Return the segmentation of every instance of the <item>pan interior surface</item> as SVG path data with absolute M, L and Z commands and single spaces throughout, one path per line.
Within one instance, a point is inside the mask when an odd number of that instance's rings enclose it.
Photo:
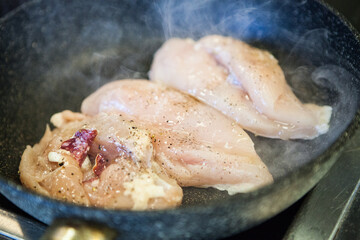
M 298 169 L 314 164 L 350 125 L 359 108 L 360 73 L 358 67 L 360 52 L 359 44 L 353 34 L 340 19 L 316 1 L 220 1 L 127 1 L 37 1 L 29 2 L 0 20 L 0 114 L 1 176 L 12 183 L 19 184 L 18 167 L 22 153 L 27 145 L 34 145 L 42 136 L 52 114 L 67 109 L 79 111 L 82 100 L 105 83 L 122 78 L 146 78 L 154 53 L 167 38 L 176 37 L 197 39 L 208 34 L 221 34 L 241 39 L 255 46 L 269 50 L 277 57 L 295 94 L 303 101 L 333 106 L 333 114 L 328 133 L 310 141 L 299 140 L 293 141 L 274 140 L 250 135 L 255 143 L 256 150 L 273 175 L 276 185 L 279 180 L 287 182 L 273 192 L 295 191 L 294 196 L 285 199 L 282 206 L 274 207 L 273 211 L 250 217 L 250 213 L 244 212 L 229 218 L 225 209 L 204 208 L 209 217 L 217 217 L 225 223 L 233 222 L 217 233 L 213 230 L 197 235 L 189 230 L 189 236 L 177 235 L 185 238 L 210 234 L 214 236 L 224 236 L 248 227 L 273 215 L 293 202 L 313 186 L 314 182 L 296 183 Z M 255 207 L 263 201 L 274 201 L 274 197 L 247 204 L 241 201 L 242 193 L 231 199 L 226 193 L 212 189 L 185 188 L 184 195 L 183 213 L 154 213 L 150 217 L 144 213 L 122 213 L 113 218 L 113 225 L 122 220 L 130 221 L 122 227 L 122 231 L 130 233 L 131 223 L 144 220 L 149 226 L 153 226 L 151 222 L 162 214 L 162 219 L 149 236 L 160 236 L 155 231 L 166 227 L 165 222 L 175 216 L 191 216 L 186 207 L 202 206 L 214 200 L 223 201 L 223 208 L 231 204 L 234 208 L 241 203 L 243 207 Z M 87 218 L 92 214 L 98 216 L 116 216 L 114 212 L 80 208 L 32 195 L 39 203 L 60 204 L 61 208 L 52 213 L 41 213 L 37 218 L 48 223 L 55 217 L 64 213 L 67 208 L 79 209 L 78 216 Z M 250 194 L 250 198 L 266 195 L 259 193 Z M 18 190 L 21 196 L 26 197 L 28 193 Z M 175 224 L 171 227 L 182 228 Z M 214 220 L 213 225 L 220 224 Z

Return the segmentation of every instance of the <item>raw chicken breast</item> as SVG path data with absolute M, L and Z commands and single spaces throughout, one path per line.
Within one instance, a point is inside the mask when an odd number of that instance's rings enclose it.
M 53 115 L 51 121 L 58 127 L 52 131 L 47 127 L 46 132 L 40 143 L 32 147 L 28 146 L 23 154 L 19 169 L 21 182 L 27 187 L 42 194 L 74 203 L 101 207 L 138 210 L 151 209 L 159 209 L 177 206 L 182 202 L 182 190 L 175 180 L 168 178 L 154 160 L 154 151 L 152 141 L 147 131 L 138 128 L 136 124 L 121 117 L 117 114 L 108 114 L 102 113 L 93 117 L 87 117 L 81 114 L 68 111 Z
M 311 139 L 328 131 L 328 125 L 331 114 L 331 107 L 325 106 L 321 107 L 313 104 L 302 104 L 293 93 L 287 84 L 283 72 L 275 59 L 269 52 L 254 48 L 241 41 L 232 38 L 219 36 L 207 36 L 196 42 L 190 39 L 170 39 L 156 52 L 150 73 L 150 80 L 161 83 L 188 93 L 207 104 L 217 109 L 233 119 L 244 128 L 258 135 L 272 138 L 291 139 L 301 138 L 306 139 Z
M 223 190 L 228 190 L 229 194 L 248 191 L 273 181 L 271 174 L 255 152 L 253 143 L 247 134 L 236 124 L 231 120 L 217 111 L 203 104 L 192 97 L 175 90 L 144 80 L 120 80 L 105 85 L 83 101 L 81 109 L 84 114 L 95 115 L 101 112 L 116 112 L 140 124 L 142 128 L 150 132 L 155 150 L 155 159 L 166 171 L 170 177 L 175 178 L 180 186 L 213 187 Z

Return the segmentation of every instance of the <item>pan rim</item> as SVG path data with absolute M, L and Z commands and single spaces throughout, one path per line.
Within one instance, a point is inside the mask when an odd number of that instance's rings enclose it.
M 154 213 L 159 214 L 165 214 L 163 213 L 174 214 L 181 212 L 185 213 L 188 212 L 199 211 L 199 209 L 216 208 L 228 202 L 239 201 L 250 201 L 256 197 L 262 196 L 266 196 L 275 189 L 285 186 L 285 182 L 290 180 L 295 181 L 297 175 L 311 171 L 315 165 L 325 164 L 335 152 L 340 152 L 344 147 L 344 143 L 348 142 L 349 140 L 358 130 L 360 122 L 360 110 L 359 106 L 353 119 L 341 135 L 318 157 L 299 167 L 283 176 L 279 177 L 275 183 L 263 187 L 251 192 L 239 194 L 233 196 L 229 196 L 225 199 L 218 200 L 220 199 L 210 201 L 206 204 L 182 205 L 176 208 L 160 210 L 154 210 L 136 211 L 116 209 L 108 209 L 97 207 L 88 207 L 74 204 L 55 199 L 35 193 L 34 192 L 11 180 L 6 179 L 2 176 L 0 176 L 0 182 L 4 182 L 20 191 L 33 195 L 33 197 L 40 197 L 55 203 L 88 210 L 85 211 L 105 211 L 117 214 L 120 212 L 126 214 L 132 214 L 144 216 L 154 215 Z M 325 9 L 326 9 L 336 16 L 351 32 L 355 38 L 360 47 L 360 37 L 359 33 L 343 15 L 322 0 L 313 0 L 323 5 Z M 13 15 L 27 4 L 32 4 L 42 1 L 40 0 L 32 0 L 11 11 Z M 0 19 L 0 24 L 9 20 L 12 17 L 7 15 Z

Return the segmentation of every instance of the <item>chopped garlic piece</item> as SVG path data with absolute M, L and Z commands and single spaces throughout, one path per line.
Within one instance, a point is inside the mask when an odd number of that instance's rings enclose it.
M 87 156 L 81 166 L 81 169 L 84 171 L 90 170 L 92 167 L 91 161 L 90 160 L 88 156 Z
M 50 121 L 55 127 L 59 127 L 64 124 L 65 121 L 64 120 L 61 112 L 59 113 L 57 113 L 53 115 L 52 116 L 50 120 Z
M 64 156 L 61 154 L 57 152 L 49 152 L 48 156 L 48 160 L 51 162 L 63 163 L 65 160 Z
M 143 173 L 145 174 L 141 174 L 138 178 L 136 178 L 131 182 L 126 182 L 123 184 L 125 189 L 125 193 L 124 191 L 125 196 L 129 196 L 130 195 L 134 203 L 133 210 L 143 210 L 147 208 L 149 199 L 159 197 L 164 197 L 165 195 L 164 189 L 162 186 L 158 186 L 155 184 L 154 177 L 158 179 L 158 176 L 154 174 Z

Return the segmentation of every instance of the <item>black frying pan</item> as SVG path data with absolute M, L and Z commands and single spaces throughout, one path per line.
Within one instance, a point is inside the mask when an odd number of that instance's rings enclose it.
M 35 0 L 23 5 L 0 20 L 0 117 L 1 121 L 0 150 L 0 192 L 18 206 L 41 221 L 48 224 L 60 217 L 85 219 L 103 223 L 116 229 L 124 239 L 215 238 L 227 236 L 248 228 L 273 216 L 290 205 L 312 188 L 333 164 L 347 139 L 355 130 L 359 123 L 360 57 L 360 44 L 353 30 L 338 16 L 317 1 L 153 1 L 101 1 L 97 0 L 71 1 L 45 1 Z M 39 141 L 52 113 L 68 109 L 78 111 L 82 100 L 100 86 L 112 80 L 124 78 L 146 78 L 153 54 L 165 39 L 173 36 L 198 38 L 204 35 L 213 33 L 228 35 L 242 39 L 256 46 L 270 50 L 279 60 L 296 95 L 305 102 L 331 105 L 334 110 L 329 133 L 310 141 L 292 141 L 272 140 L 251 136 L 255 142 L 257 151 L 274 176 L 276 183 L 253 192 L 229 196 L 223 192 L 212 189 L 184 188 L 184 205 L 173 210 L 134 212 L 82 207 L 47 198 L 33 193 L 19 185 L 18 167 L 21 155 L 27 144 L 32 145 Z

